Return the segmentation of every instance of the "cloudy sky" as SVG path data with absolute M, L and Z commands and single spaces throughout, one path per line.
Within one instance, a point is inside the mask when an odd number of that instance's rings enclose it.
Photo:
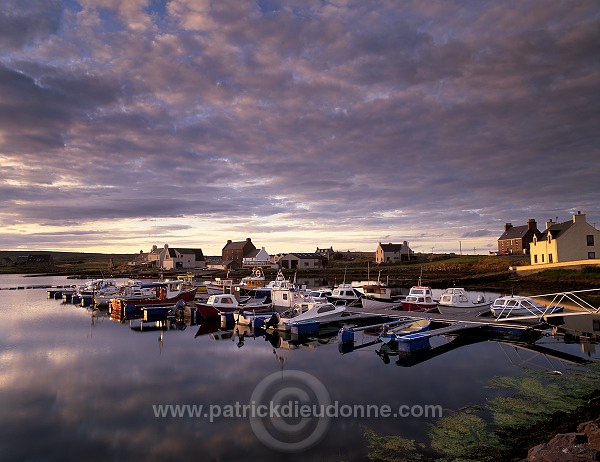
M 0 249 L 46 249 L 136 253 L 157 246 L 201 247 L 206 255 L 219 254 L 227 239 L 252 241 L 270 252 L 314 251 L 316 247 L 374 251 L 378 242 L 408 242 L 416 252 L 446 251 L 486 253 L 495 249 L 506 221 L 521 226 L 534 217 L 541 228 L 549 218 L 565 221 L 579 210 L 600 227 L 600 3 L 596 0 L 568 1 L 226 0 L 2 0 L 0 10 Z

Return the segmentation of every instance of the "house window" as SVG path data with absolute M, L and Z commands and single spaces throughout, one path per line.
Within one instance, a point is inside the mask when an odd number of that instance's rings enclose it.
M 534 263 L 536 263 L 537 265 L 538 261 L 538 256 L 536 255 L 534 255 Z
M 590 246 L 594 246 L 594 236 L 592 235 L 587 235 L 587 245 Z
M 554 255 L 550 254 L 548 256 L 548 263 L 553 263 L 553 256 Z
M 542 254 L 541 257 L 541 262 L 544 263 L 544 254 Z
M 588 259 L 595 259 L 595 252 L 588 252 Z

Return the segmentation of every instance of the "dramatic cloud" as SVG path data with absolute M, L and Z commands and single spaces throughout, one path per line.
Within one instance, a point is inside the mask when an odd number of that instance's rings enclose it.
M 306 250 L 332 245 L 336 249 L 374 250 L 379 240 L 408 241 L 415 250 L 457 251 L 461 239 L 481 252 L 493 250 L 506 222 L 526 224 L 528 218 L 569 220 L 570 214 L 580 209 L 592 224 L 599 222 L 600 70 L 600 7 L 594 0 L 559 3 L 535 2 L 379 2 L 130 0 L 8 1 L 0 7 L 0 203 L 0 248 L 110 249 L 126 252 L 164 243 L 202 247 L 207 254 L 218 253 L 226 240 L 251 238 L 269 251 Z

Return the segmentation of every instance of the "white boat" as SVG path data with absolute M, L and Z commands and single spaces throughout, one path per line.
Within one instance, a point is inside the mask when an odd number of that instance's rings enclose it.
M 350 284 L 346 283 L 342 283 L 333 289 L 331 295 L 327 296 L 328 301 L 333 303 L 337 303 L 350 304 L 357 301 L 361 298 L 362 294 L 355 288 Z
M 320 323 L 336 322 L 343 319 L 343 315 L 346 310 L 346 305 L 335 305 L 330 302 L 316 302 L 306 298 L 303 302 L 295 304 L 292 308 L 281 313 L 276 313 L 266 322 L 265 327 L 285 331 L 291 330 L 292 325 L 296 323 L 311 321 L 316 321 Z
M 94 303 L 98 306 L 108 306 L 112 298 L 120 297 L 130 299 L 144 299 L 153 297 L 156 293 L 156 289 L 152 287 L 143 287 L 140 280 L 131 279 L 126 282 L 118 286 L 109 286 L 103 289 L 97 291 L 94 295 Z
M 206 302 L 195 302 L 197 311 L 202 317 L 206 319 L 218 317 L 223 313 L 232 313 L 244 310 L 250 312 L 269 311 L 271 307 L 271 303 L 261 303 L 259 300 L 252 304 L 243 304 L 239 302 L 233 294 L 217 294 L 215 295 L 211 295 Z
M 464 288 L 448 288 L 442 294 L 438 303 L 438 311 L 442 314 L 471 314 L 478 315 L 489 311 L 492 300 L 486 301 L 484 296 L 480 294 L 476 300 L 477 301 L 472 301 Z
M 560 313 L 564 310 L 564 307 L 560 305 L 544 305 L 537 302 L 530 297 L 512 295 L 497 298 L 491 305 L 490 309 L 493 315 L 498 318 L 506 318 L 514 316 L 524 316 L 541 317 L 549 314 Z
M 366 297 L 366 296 L 361 299 L 363 309 L 370 310 L 379 310 L 383 309 L 396 310 L 402 310 L 402 301 L 399 299 L 395 301 L 391 300 L 383 300 L 374 298 Z
M 308 297 L 312 297 L 315 301 L 320 301 L 324 302 L 328 301 L 327 297 L 332 295 L 332 290 L 330 289 L 315 289 L 307 291 L 306 294 Z
M 300 290 L 295 283 L 284 277 L 282 270 L 279 270 L 275 280 L 268 284 L 271 290 L 271 296 L 272 306 L 283 309 L 290 309 L 297 303 L 303 301 L 306 290 Z

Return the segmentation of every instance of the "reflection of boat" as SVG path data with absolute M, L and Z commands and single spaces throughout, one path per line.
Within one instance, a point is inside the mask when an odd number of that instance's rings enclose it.
M 345 305 L 335 305 L 330 302 L 316 302 L 306 299 L 301 302 L 295 304 L 292 308 L 281 313 L 276 313 L 266 322 L 265 326 L 280 330 L 290 330 L 293 324 L 302 322 L 315 321 L 320 323 L 341 321 L 343 313 L 347 310 Z
M 206 302 L 196 302 L 197 310 L 203 318 L 208 318 L 217 317 L 224 313 L 233 313 L 240 310 L 254 311 L 256 312 L 267 311 L 271 309 L 271 304 L 258 302 L 251 304 L 240 304 L 233 294 L 218 294 L 216 295 L 211 295 Z
M 428 286 L 419 286 L 412 286 L 409 293 L 405 298 L 401 300 L 403 310 L 408 311 L 422 311 L 432 309 L 437 307 L 437 303 L 433 300 L 432 289 Z
M 511 295 L 497 298 L 490 307 L 491 312 L 495 317 L 502 318 L 513 316 L 528 316 L 541 317 L 550 314 L 559 313 L 563 312 L 564 307 L 559 305 L 552 305 L 546 306 L 535 301 L 529 297 Z
M 398 324 L 392 327 L 383 326 L 379 337 L 383 343 L 388 343 L 391 341 L 402 341 L 409 334 L 414 334 L 428 331 L 431 323 L 429 317 L 424 319 L 408 320 L 404 323 Z
M 486 301 L 484 295 L 479 295 L 476 301 L 472 301 L 469 297 L 464 288 L 447 288 L 442 295 L 438 303 L 438 311 L 442 314 L 478 314 L 488 312 L 491 301 Z

